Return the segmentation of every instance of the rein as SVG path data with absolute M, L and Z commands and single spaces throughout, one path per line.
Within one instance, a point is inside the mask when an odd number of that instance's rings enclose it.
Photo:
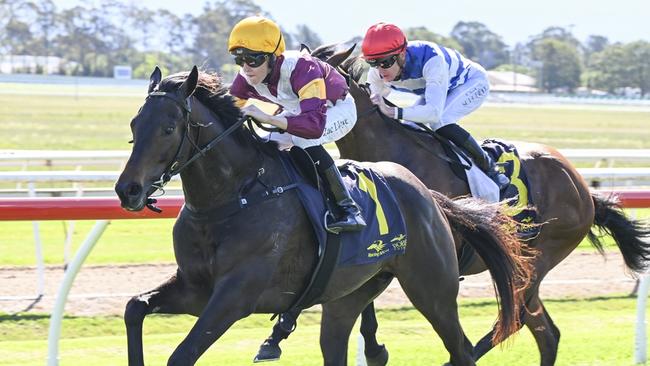
M 166 98 L 171 100 L 178 104 L 181 108 L 185 117 L 186 123 L 186 129 L 180 144 L 172 161 L 165 169 L 160 179 L 152 184 L 152 187 L 147 194 L 148 197 L 146 207 L 156 212 L 162 212 L 159 208 L 155 206 L 156 200 L 150 196 L 158 190 L 160 190 L 164 193 L 163 187 L 170 181 L 172 177 L 178 174 L 197 159 L 205 155 L 205 153 L 213 148 L 221 141 L 230 135 L 244 124 L 249 118 L 245 116 L 209 141 L 204 147 L 200 147 L 190 139 L 189 135 L 191 127 L 207 127 L 213 123 L 210 123 L 206 125 L 195 123 L 191 121 L 191 96 L 183 100 L 179 99 L 174 93 L 156 91 L 148 94 L 147 98 L 158 97 Z M 197 152 L 183 163 L 180 162 L 180 157 L 186 140 L 192 144 Z

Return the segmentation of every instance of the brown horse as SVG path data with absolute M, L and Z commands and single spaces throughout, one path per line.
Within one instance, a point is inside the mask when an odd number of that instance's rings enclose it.
M 535 279 L 526 291 L 526 310 L 523 323 L 530 329 L 537 343 L 541 357 L 540 365 L 554 365 L 557 355 L 560 333 L 539 297 L 539 287 L 546 274 L 571 253 L 584 238 L 588 237 L 599 252 L 603 253 L 602 245 L 597 235 L 590 230 L 595 227 L 612 235 L 624 258 L 626 265 L 636 273 L 644 270 L 650 257 L 650 244 L 642 239 L 650 236 L 650 229 L 639 222 L 627 219 L 614 199 L 602 197 L 590 191 L 587 184 L 568 160 L 552 147 L 539 144 L 515 143 L 521 158 L 522 167 L 528 175 L 531 196 L 536 208 L 538 221 L 546 223 L 539 234 L 530 244 L 539 253 L 534 262 Z M 348 59 L 354 47 L 345 52 L 335 53 L 336 45 L 317 48 L 312 54 L 336 66 L 341 65 L 342 70 L 350 76 L 350 92 L 355 99 L 358 115 L 358 120 L 352 131 L 337 142 L 341 157 L 361 161 L 390 161 L 398 163 L 409 169 L 430 188 L 451 197 L 470 195 L 468 184 L 453 173 L 449 163 L 441 157 L 446 156 L 441 143 L 425 134 L 415 132 L 400 126 L 399 122 L 382 115 L 372 103 L 367 90 L 358 85 L 365 63 L 359 58 Z M 384 348 L 376 343 L 375 334 L 377 327 L 373 309 L 370 305 L 363 314 L 361 331 L 366 340 L 366 354 L 371 365 L 378 358 L 383 365 L 386 357 Z M 495 346 L 491 331 L 475 346 L 475 359 L 479 358 Z M 482 261 L 478 259 L 462 275 L 479 273 L 486 269 Z
M 195 66 L 192 72 L 173 75 L 163 80 L 157 67 L 151 76 L 148 97 L 131 123 L 133 150 L 115 188 L 124 209 L 136 211 L 150 205 L 148 197 L 175 174 L 181 174 L 185 202 L 173 229 L 174 252 L 178 268 L 176 274 L 158 287 L 131 299 L 127 305 L 124 317 L 127 329 L 129 366 L 143 365 L 142 328 L 145 316 L 152 313 L 191 314 L 199 317 L 191 330 L 169 359 L 169 366 L 191 365 L 237 321 L 253 313 L 285 313 L 296 301 L 309 280 L 316 257 L 317 247 L 311 224 L 289 178 L 275 144 L 263 144 L 243 127 L 240 112 L 216 76 L 199 72 Z M 383 176 L 396 197 L 407 227 L 408 247 L 405 254 L 382 259 L 375 263 L 336 268 L 323 292 L 314 302 L 323 304 L 323 326 L 321 330 L 321 348 L 326 365 L 346 365 L 348 336 L 361 311 L 396 278 L 417 309 L 426 317 L 442 339 L 454 365 L 474 365 L 471 345 L 460 325 L 457 312 L 458 270 L 452 228 L 477 250 L 492 272 L 501 303 L 497 339 L 517 329 L 521 287 L 531 275 L 526 257 L 521 256 L 516 236 L 501 227 L 510 220 L 493 205 L 485 205 L 479 201 L 455 202 L 433 193 L 408 170 L 394 163 L 363 163 Z

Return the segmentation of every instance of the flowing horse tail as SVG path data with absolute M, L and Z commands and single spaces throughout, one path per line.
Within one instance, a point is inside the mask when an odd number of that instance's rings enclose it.
M 482 201 L 472 198 L 467 198 L 452 200 L 437 192 L 431 191 L 433 197 L 443 210 L 456 234 L 461 235 L 463 242 L 470 244 L 489 269 L 497 294 L 497 302 L 499 309 L 499 314 L 492 338 L 493 344 L 499 343 L 521 328 L 521 310 L 524 305 L 523 291 L 529 284 L 533 271 L 532 260 L 535 252 L 520 243 L 516 235 L 517 224 L 502 211 L 499 204 L 493 204 L 487 205 Z
M 650 260 L 650 241 L 643 240 L 650 238 L 650 226 L 645 225 L 640 221 L 627 218 L 621 208 L 619 201 L 614 196 L 604 196 L 592 193 L 592 197 L 595 207 L 594 224 L 601 232 L 596 234 L 593 229 L 588 234 L 588 239 L 597 250 L 604 255 L 603 245 L 600 234 L 604 232 L 612 236 L 620 250 L 627 266 L 632 270 L 638 273 L 642 272 L 648 268 L 648 260 Z

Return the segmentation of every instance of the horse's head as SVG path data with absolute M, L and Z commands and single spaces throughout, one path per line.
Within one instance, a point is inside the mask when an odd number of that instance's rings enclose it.
M 122 207 L 128 210 L 137 211 L 143 209 L 146 205 L 148 196 L 153 193 L 160 182 L 162 176 L 169 173 L 175 169 L 178 162 L 177 158 L 188 146 L 184 144 L 186 131 L 190 118 L 191 109 L 190 98 L 196 89 L 198 78 L 198 70 L 196 65 L 189 74 L 178 74 L 167 79 L 176 78 L 176 83 L 171 82 L 167 83 L 165 89 L 160 88 L 162 75 L 160 69 L 156 67 L 151 76 L 146 100 L 130 124 L 133 138 L 133 148 L 129 159 L 115 186 L 115 190 L 120 199 Z

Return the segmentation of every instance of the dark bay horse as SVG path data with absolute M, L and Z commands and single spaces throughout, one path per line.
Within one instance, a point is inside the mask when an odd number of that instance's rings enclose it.
M 170 357 L 168 365 L 191 365 L 237 321 L 253 313 L 279 313 L 287 311 L 304 289 L 315 263 L 317 247 L 311 224 L 295 191 L 271 189 L 290 184 L 275 144 L 262 144 L 244 127 L 240 112 L 216 76 L 201 72 L 194 67 L 191 72 L 173 75 L 162 80 L 161 71 L 156 67 L 150 78 L 149 95 L 131 123 L 133 150 L 115 188 L 123 207 L 128 210 L 141 210 L 149 204 L 148 197 L 174 174 L 181 174 L 185 203 L 173 228 L 174 253 L 178 267 L 175 275 L 155 289 L 134 297 L 127 304 L 124 317 L 127 330 L 129 366 L 144 365 L 142 330 L 144 317 L 151 313 L 191 314 L 199 317 L 190 332 Z M 384 176 L 396 197 L 408 229 L 408 248 L 404 255 L 391 257 L 376 263 L 335 269 L 329 284 L 317 302 L 323 306 L 320 342 L 325 365 L 346 365 L 348 338 L 355 321 L 363 309 L 396 278 L 414 305 L 426 318 L 442 339 L 454 365 L 474 365 L 472 347 L 459 324 L 456 299 L 459 285 L 458 266 L 451 227 L 478 251 L 492 272 L 501 303 L 497 328 L 497 339 L 518 329 L 518 303 L 523 300 L 520 295 L 530 276 L 529 258 L 521 254 L 516 236 L 502 227 L 512 222 L 494 205 L 485 205 L 479 201 L 455 202 L 433 193 L 409 171 L 393 162 L 366 164 Z M 250 207 L 240 208 L 240 195 L 244 186 L 251 195 L 276 196 Z
M 598 235 L 590 230 L 596 228 L 612 235 L 622 254 L 626 264 L 632 271 L 641 272 L 645 269 L 650 258 L 650 244 L 642 239 L 650 237 L 650 229 L 639 222 L 626 218 L 615 199 L 600 196 L 590 191 L 587 184 L 568 160 L 552 147 L 531 143 L 516 143 L 522 165 L 528 176 L 532 196 L 539 222 L 546 222 L 539 235 L 529 244 L 539 252 L 534 262 L 534 278 L 525 294 L 526 310 L 523 321 L 535 338 L 541 357 L 540 364 L 546 366 L 555 364 L 560 336 L 560 331 L 553 322 L 539 297 L 539 287 L 546 274 L 571 253 L 586 236 L 602 254 L 603 250 Z M 379 112 L 371 102 L 367 89 L 359 86 L 358 82 L 362 75 L 364 63 L 360 58 L 348 59 L 354 47 L 344 52 L 335 52 L 337 45 L 321 46 L 312 52 L 313 56 L 326 60 L 335 66 L 341 65 L 342 70 L 350 76 L 350 92 L 356 101 L 358 120 L 351 132 L 336 142 L 342 158 L 364 161 L 390 161 L 398 163 L 409 169 L 430 188 L 451 197 L 470 195 L 468 184 L 454 174 L 448 162 L 444 160 L 445 153 L 441 143 L 426 135 L 409 130 Z M 384 347 L 378 345 L 375 336 L 377 325 L 371 304 L 363 313 L 361 331 L 366 341 L 366 354 L 370 365 L 383 365 L 386 356 Z M 477 344 L 474 355 L 477 360 L 496 345 L 490 332 Z M 475 274 L 485 270 L 485 264 L 480 260 L 461 275 Z

